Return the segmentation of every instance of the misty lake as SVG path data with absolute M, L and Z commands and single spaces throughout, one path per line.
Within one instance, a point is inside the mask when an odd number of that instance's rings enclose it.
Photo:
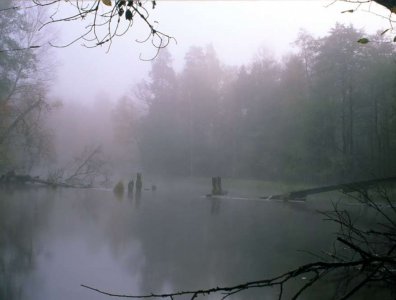
M 110 190 L 52 189 L 42 187 L 0 191 L 0 283 L 1 299 L 110 299 L 80 286 L 84 284 L 112 292 L 127 294 L 143 294 L 207 288 L 232 285 L 248 281 L 272 277 L 304 263 L 316 260 L 313 256 L 303 251 L 319 252 L 328 249 L 334 238 L 335 226 L 323 220 L 316 210 L 330 207 L 329 202 L 309 200 L 305 203 L 293 203 L 235 199 L 212 199 L 203 197 L 208 187 L 201 184 L 191 184 L 180 187 L 170 184 L 158 186 L 158 191 L 143 191 L 141 199 L 118 198 Z M 273 299 L 277 297 L 278 288 L 246 291 L 236 295 L 230 299 Z M 319 291 L 314 288 L 310 291 L 313 300 Z M 222 295 L 212 295 L 207 299 L 220 299 Z M 311 298 L 307 294 L 304 299 Z

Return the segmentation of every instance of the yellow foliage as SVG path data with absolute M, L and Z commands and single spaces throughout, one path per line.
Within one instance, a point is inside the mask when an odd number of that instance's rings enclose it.
M 102 0 L 103 4 L 105 4 L 107 6 L 112 6 L 112 4 L 111 0 Z

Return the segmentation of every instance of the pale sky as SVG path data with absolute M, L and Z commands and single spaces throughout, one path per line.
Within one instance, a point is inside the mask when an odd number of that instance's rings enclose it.
M 324 36 L 338 22 L 353 25 L 372 33 L 387 27 L 388 23 L 385 19 L 363 11 L 352 13 L 340 13 L 343 11 L 354 8 L 353 4 L 337 2 L 329 6 L 331 1 L 216 1 L 159 1 L 155 10 L 151 12 L 151 19 L 159 22 L 158 29 L 176 38 L 178 45 L 174 43 L 168 47 L 174 58 L 174 64 L 177 70 L 182 67 L 185 53 L 191 45 L 202 46 L 211 43 L 224 63 L 231 65 L 247 64 L 262 46 L 274 56 L 279 58 L 291 51 L 299 30 L 303 28 L 315 36 Z M 130 90 L 132 86 L 147 76 L 151 63 L 139 59 L 139 53 L 144 57 L 151 57 L 155 51 L 150 44 L 137 44 L 134 39 L 145 37 L 146 30 L 137 24 L 124 37 L 115 39 L 108 54 L 106 46 L 92 49 L 83 48 L 79 42 L 66 48 L 53 50 L 59 64 L 57 71 L 57 78 L 52 90 L 52 95 L 62 98 L 64 102 L 71 100 L 91 102 L 99 96 L 108 97 L 115 100 Z M 82 31 L 82 24 L 69 22 L 56 29 L 59 41 L 70 41 Z M 368 10 L 368 6 L 361 8 Z

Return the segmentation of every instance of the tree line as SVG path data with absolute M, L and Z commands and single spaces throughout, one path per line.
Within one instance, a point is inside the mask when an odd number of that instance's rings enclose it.
M 165 48 L 152 63 L 149 79 L 139 84 L 133 96 L 147 105 L 146 112 L 134 123 L 135 141 L 139 148 L 143 167 L 146 171 L 165 175 L 188 176 L 206 176 L 217 175 L 233 177 L 250 177 L 275 180 L 330 182 L 394 175 L 396 147 L 395 113 L 396 95 L 395 45 L 382 40 L 381 36 L 370 37 L 363 31 L 347 25 L 336 24 L 325 37 L 315 37 L 304 31 L 300 32 L 294 44 L 296 51 L 280 59 L 276 59 L 264 51 L 259 52 L 250 64 L 237 67 L 228 66 L 221 62 L 212 46 L 190 48 L 186 55 L 183 70 L 175 72 L 170 54 Z M 374 42 L 363 44 L 356 42 L 364 35 Z
M 396 143 L 395 116 L 396 85 L 395 44 L 382 39 L 381 35 L 369 36 L 363 31 L 350 26 L 336 24 L 325 37 L 315 37 L 302 30 L 294 43 L 295 51 L 278 60 L 264 51 L 259 51 L 250 64 L 237 67 L 224 65 L 212 47 L 191 47 L 185 56 L 184 66 L 179 72 L 173 68 L 171 55 L 166 48 L 161 50 L 157 58 L 153 60 L 149 78 L 135 87 L 134 93 L 127 94 L 111 108 L 111 125 L 114 129 L 114 137 L 123 151 L 118 150 L 117 158 L 132 165 L 127 168 L 169 176 L 202 176 L 253 177 L 268 180 L 335 182 L 394 175 Z M 40 23 L 40 11 L 5 10 L 0 13 L 0 39 L 3 50 L 0 54 L 0 174 L 12 169 L 28 174 L 43 162 L 48 165 L 55 155 L 53 135 L 46 125 L 47 114 L 53 107 L 48 96 L 48 82 L 54 67 L 48 64 L 45 47 L 33 48 L 42 38 L 36 30 Z M 365 36 L 372 42 L 364 44 L 356 42 Z M 11 1 L 5 1 L 3 6 L 7 8 Z M 136 159 L 137 151 L 140 159 Z
M 44 12 L 34 8 L 27 13 L 21 10 L 7 10 L 11 5 L 13 1 L 7 0 L 0 3 L 0 42 L 1 46 L 0 57 L 0 174 L 6 170 L 19 168 L 25 172 L 29 172 L 33 168 L 53 155 L 50 132 L 44 124 L 44 117 L 51 108 L 47 95 L 52 69 L 48 54 L 48 46 L 38 49 L 34 46 L 43 39 L 43 34 L 39 34 L 37 30 L 41 25 L 40 21 Z

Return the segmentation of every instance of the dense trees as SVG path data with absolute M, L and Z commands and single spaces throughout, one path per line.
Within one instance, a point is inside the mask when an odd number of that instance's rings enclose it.
M 394 107 L 396 94 L 394 57 L 395 53 L 394 45 L 387 43 L 375 43 L 363 45 L 355 42 L 365 33 L 350 26 L 337 24 L 325 37 L 315 38 L 302 31 L 296 43 L 297 52 L 278 61 L 261 51 L 251 64 L 237 69 L 224 66 L 217 57 L 212 47 L 207 48 L 193 47 L 186 55 L 184 69 L 178 73 L 173 70 L 169 53 L 165 51 L 153 64 L 150 82 L 144 85 L 148 111 L 142 120 L 139 143 L 146 169 L 153 172 L 164 170 L 168 173 L 183 175 L 204 175 L 221 174 L 227 176 L 259 177 L 267 179 L 332 181 L 347 180 L 375 175 L 380 176 L 390 175 L 395 165 Z
M 49 63 L 48 56 L 45 66 L 43 62 L 45 48 L 38 49 L 14 50 L 28 48 L 34 45 L 40 37 L 37 33 L 37 29 L 42 12 L 30 10 L 28 14 L 13 10 L 5 10 L 0 15 L 0 43 L 3 49 L 11 51 L 0 51 L 0 173 L 9 168 L 18 168 L 28 171 L 38 163 L 42 157 L 49 157 L 51 150 L 51 146 L 49 142 L 48 133 L 43 125 L 41 117 L 49 107 L 45 100 L 48 81 L 48 69 Z M 12 3 L 8 1 L 3 6 Z

